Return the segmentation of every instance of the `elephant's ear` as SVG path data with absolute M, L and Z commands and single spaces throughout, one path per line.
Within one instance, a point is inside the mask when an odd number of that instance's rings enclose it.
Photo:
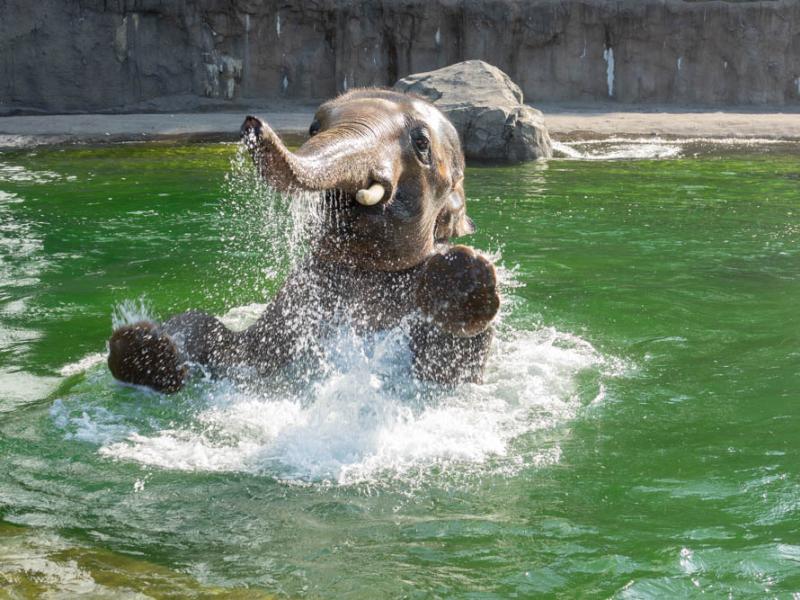
M 444 206 L 437 217 L 434 233 L 435 240 L 438 242 L 444 242 L 454 237 L 458 237 L 470 234 L 475 231 L 475 226 L 473 222 L 466 214 L 464 195 L 463 190 L 459 188 L 451 192 Z

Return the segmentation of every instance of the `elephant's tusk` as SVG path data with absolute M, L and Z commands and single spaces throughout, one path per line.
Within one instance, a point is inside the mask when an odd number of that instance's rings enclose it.
M 356 194 L 356 201 L 360 204 L 366 206 L 371 206 L 380 202 L 385 194 L 385 188 L 379 183 L 375 183 L 368 188 L 359 190 Z

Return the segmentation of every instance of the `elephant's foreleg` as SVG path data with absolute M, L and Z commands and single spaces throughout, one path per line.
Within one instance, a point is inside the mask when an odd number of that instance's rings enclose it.
M 304 278 L 290 277 L 275 299 L 268 305 L 258 321 L 245 331 L 233 332 L 214 317 L 199 311 L 191 311 L 174 316 L 161 325 L 146 321 L 120 327 L 113 334 L 109 343 L 108 365 L 115 378 L 125 382 L 148 386 L 159 391 L 174 392 L 182 388 L 188 373 L 189 362 L 196 364 L 216 375 L 224 375 L 237 367 L 253 368 L 262 374 L 270 373 L 287 363 L 297 353 L 297 340 L 308 336 L 306 332 L 311 325 L 310 320 L 302 317 L 304 307 L 310 306 L 306 288 L 302 285 Z
M 215 375 L 221 376 L 239 367 L 253 368 L 262 374 L 269 373 L 284 365 L 295 355 L 297 342 L 309 321 L 298 317 L 292 303 L 286 301 L 288 294 L 282 293 L 267 308 L 258 321 L 245 331 L 235 332 L 230 330 L 214 317 L 199 311 L 191 311 L 172 317 L 161 326 L 147 320 L 118 328 L 110 338 L 108 365 L 115 378 L 122 381 L 146 386 L 168 393 L 180 390 L 187 376 L 189 363 L 198 365 Z
M 188 363 L 196 363 L 214 372 L 218 372 L 237 363 L 242 358 L 237 334 L 229 330 L 214 317 L 198 311 L 191 311 L 173 317 L 162 325 L 147 320 L 122 326 L 115 330 L 109 342 L 108 365 L 115 378 L 124 382 L 147 386 L 159 391 L 170 393 L 175 392 L 182 388 L 188 373 Z
M 241 334 L 232 331 L 225 327 L 217 318 L 200 311 L 190 311 L 172 317 L 162 325 L 162 330 L 174 340 L 182 355 L 184 361 L 197 364 L 216 374 L 240 363 L 244 358 L 240 341 Z
M 420 379 L 445 384 L 456 384 L 465 382 L 480 383 L 493 336 L 491 327 L 472 337 L 459 337 L 445 331 L 430 322 L 421 321 L 414 324 L 411 329 L 411 345 L 414 373 Z

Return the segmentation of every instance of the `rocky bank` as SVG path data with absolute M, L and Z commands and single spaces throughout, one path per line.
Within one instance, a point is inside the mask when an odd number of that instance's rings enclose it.
M 428 71 L 467 59 L 482 59 L 500 68 L 519 84 L 528 102 L 604 102 L 672 104 L 800 106 L 800 1 L 768 0 L 750 2 L 659 0 L 299 0 L 293 2 L 246 0 L 197 0 L 191 3 L 149 0 L 0 0 L 0 114 L 33 112 L 166 111 L 230 108 L 257 99 L 277 104 L 324 99 L 353 86 L 388 85 L 411 73 Z

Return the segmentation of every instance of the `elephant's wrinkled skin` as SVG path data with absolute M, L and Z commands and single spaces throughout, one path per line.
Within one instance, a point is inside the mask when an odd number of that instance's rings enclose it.
M 162 325 L 144 321 L 118 328 L 111 337 L 108 364 L 115 378 L 170 393 L 182 387 L 191 364 L 198 364 L 218 375 L 237 372 L 242 366 L 266 375 L 300 357 L 313 355 L 320 339 L 343 321 L 363 332 L 386 330 L 404 321 L 408 327 L 415 374 L 422 379 L 446 383 L 480 380 L 491 340 L 491 322 L 499 307 L 494 266 L 467 246 L 450 246 L 449 239 L 473 232 L 473 224 L 466 215 L 463 185 L 464 158 L 455 129 L 437 109 L 423 100 L 395 92 L 367 89 L 352 91 L 321 105 L 310 128 L 310 139 L 294 153 L 289 152 L 268 125 L 253 117 L 247 117 L 241 131 L 261 175 L 274 187 L 282 191 L 303 190 L 321 191 L 325 217 L 320 234 L 312 241 L 310 257 L 291 274 L 278 294 L 256 323 L 243 332 L 232 332 L 213 317 L 195 310 L 173 317 Z

